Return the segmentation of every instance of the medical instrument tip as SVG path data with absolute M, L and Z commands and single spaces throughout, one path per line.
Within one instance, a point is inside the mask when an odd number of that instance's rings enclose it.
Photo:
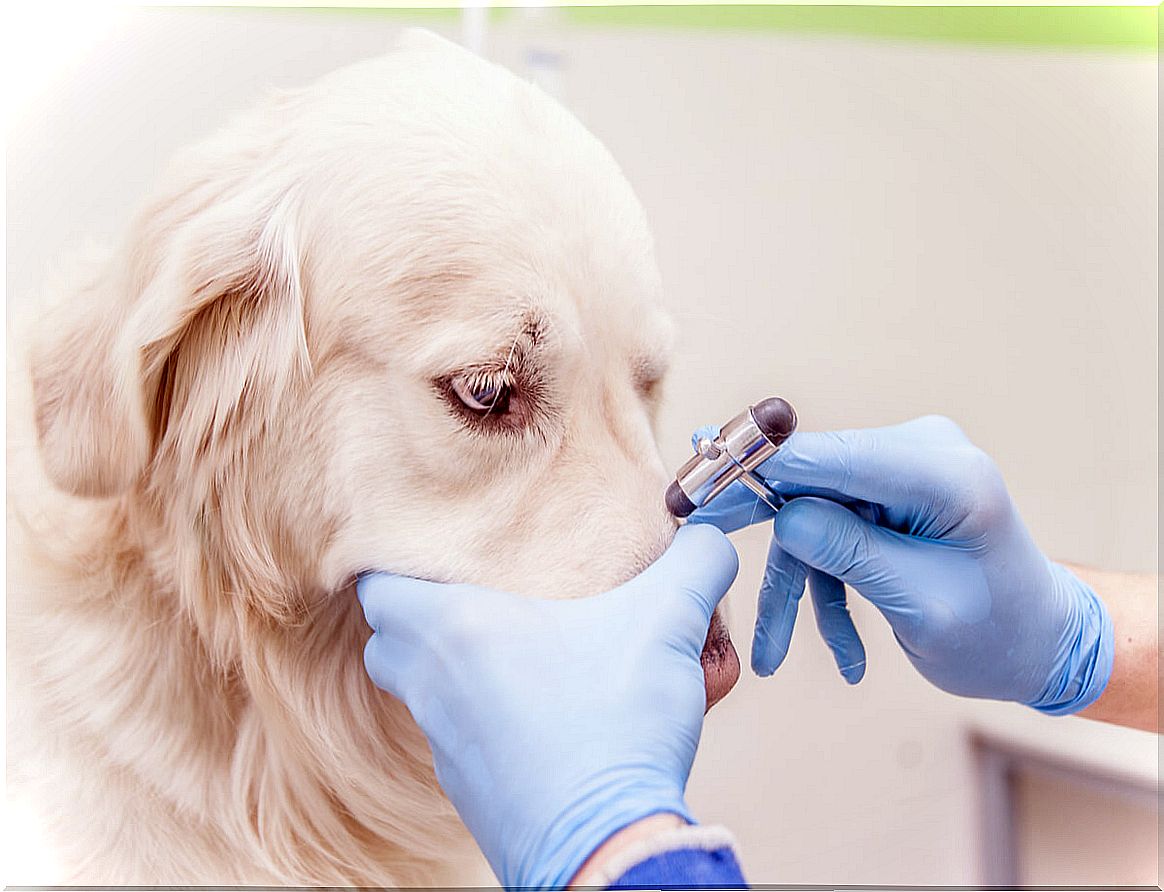
M 752 407 L 751 411 L 757 426 L 772 445 L 778 447 L 790 436 L 797 426 L 797 418 L 793 407 L 785 400 L 779 397 L 772 397 L 764 400 Z
M 665 492 L 665 502 L 668 510 L 675 518 L 684 518 L 691 514 L 696 507 L 679 485 L 677 481 L 672 481 Z

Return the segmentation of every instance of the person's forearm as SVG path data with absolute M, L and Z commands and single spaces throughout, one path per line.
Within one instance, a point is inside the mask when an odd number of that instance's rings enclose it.
M 1128 574 L 1103 571 L 1067 564 L 1068 568 L 1093 589 L 1108 609 L 1114 628 L 1114 661 L 1112 675 L 1103 693 L 1096 702 L 1078 714 L 1084 717 L 1144 730 L 1159 731 L 1159 671 L 1158 576 L 1151 574 Z

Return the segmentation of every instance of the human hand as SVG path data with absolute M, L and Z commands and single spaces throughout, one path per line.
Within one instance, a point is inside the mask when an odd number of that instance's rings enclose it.
M 753 669 L 761 676 L 773 673 L 785 656 L 806 578 L 810 584 L 819 627 L 847 681 L 854 684 L 864 673 L 865 651 L 847 610 L 844 583 L 878 606 L 913 665 L 936 686 L 955 694 L 1021 702 L 1052 715 L 1078 712 L 1100 696 L 1112 670 L 1113 632 L 1107 609 L 1093 591 L 1065 568 L 1048 560 L 1033 542 L 993 461 L 946 418 L 931 416 L 880 429 L 794 434 L 758 472 L 791 501 L 775 514 L 774 533 L 761 592 L 752 656 Z M 729 530 L 774 516 L 774 512 L 738 483 L 690 518 Z
M 617 831 L 648 815 L 670 813 L 692 820 L 683 796 L 702 728 L 706 693 L 700 657 L 712 613 L 736 576 L 737 558 L 728 540 L 718 530 L 696 526 L 680 529 L 668 550 L 639 576 L 596 597 L 564 601 L 529 599 L 470 585 L 447 585 L 382 574 L 364 575 L 356 585 L 372 634 L 365 650 L 365 666 L 374 683 L 403 700 L 430 742 L 438 779 L 504 886 L 564 887 L 590 854 Z

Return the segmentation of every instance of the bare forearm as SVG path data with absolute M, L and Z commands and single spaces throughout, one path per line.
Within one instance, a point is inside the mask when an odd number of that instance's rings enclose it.
M 1090 586 L 1104 602 L 1112 619 L 1114 630 L 1114 660 L 1112 676 L 1104 692 L 1096 702 L 1079 714 L 1085 717 L 1144 730 L 1159 731 L 1159 632 L 1158 595 L 1159 577 L 1152 574 L 1128 574 L 1103 571 L 1068 564 L 1069 569 Z

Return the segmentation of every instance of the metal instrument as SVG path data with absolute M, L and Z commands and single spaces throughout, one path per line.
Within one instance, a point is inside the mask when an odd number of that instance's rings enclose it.
M 665 496 L 667 508 L 673 516 L 682 518 L 708 503 L 738 479 L 768 505 L 777 511 L 784 503 L 785 499 L 769 487 L 754 471 L 758 466 L 775 454 L 796 428 L 796 413 L 788 402 L 778 397 L 772 397 L 746 409 L 726 423 L 714 439 L 701 438 L 696 445 L 696 454 L 680 467 Z

